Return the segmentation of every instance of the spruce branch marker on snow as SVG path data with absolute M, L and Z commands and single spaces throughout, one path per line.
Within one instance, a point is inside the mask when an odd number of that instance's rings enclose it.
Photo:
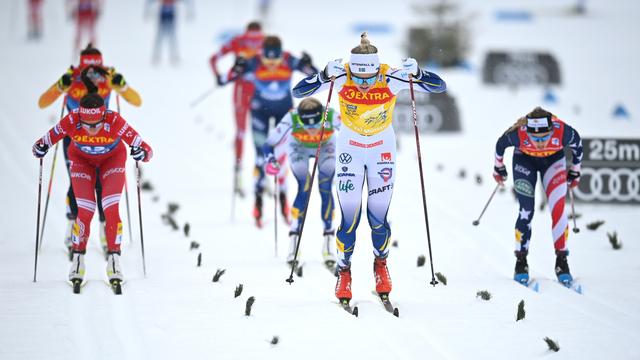
M 618 250 L 622 248 L 622 244 L 618 239 L 617 232 L 614 231 L 613 233 L 607 233 L 607 236 L 611 245 L 614 250 Z
M 421 267 L 425 265 L 426 261 L 426 259 L 424 255 L 420 255 L 417 259 L 417 267 Z
M 216 272 L 213 277 L 212 281 L 214 282 L 218 282 L 220 278 L 226 271 L 226 269 L 217 269 Z
M 250 316 L 252 308 L 253 305 L 255 301 L 255 297 L 253 296 L 252 296 L 247 299 L 245 310 L 245 316 Z
M 435 275 L 437 279 L 441 282 L 442 282 L 442 284 L 446 286 L 447 284 L 447 279 L 442 273 L 438 272 L 436 272 Z
M 543 340 L 545 341 L 549 349 L 555 352 L 557 352 L 561 349 L 560 348 L 556 341 L 553 340 L 548 337 L 545 337 Z
M 270 342 L 271 345 L 277 345 L 279 341 L 279 337 L 277 336 L 273 336 L 272 340 Z
M 525 302 L 524 304 L 524 300 L 521 300 L 518 305 L 516 321 L 519 321 L 525 318 L 526 312 L 524 308 Z
M 201 266 L 202 258 L 202 253 L 199 253 L 197 259 L 197 267 L 200 267 Z
M 243 284 L 239 284 L 236 288 L 234 292 L 234 298 L 236 298 L 240 296 L 243 290 Z
M 489 301 L 492 297 L 491 293 L 489 291 L 485 290 L 481 290 L 476 292 L 476 298 L 480 297 L 482 300 Z
M 587 229 L 590 230 L 594 231 L 598 229 L 599 227 L 605 223 L 605 221 L 603 220 L 597 220 L 586 225 Z

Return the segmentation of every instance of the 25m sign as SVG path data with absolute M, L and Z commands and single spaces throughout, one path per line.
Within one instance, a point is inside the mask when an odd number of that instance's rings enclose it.
M 583 138 L 584 152 L 580 183 L 575 192 L 577 199 L 589 202 L 640 204 L 640 139 L 589 138 Z

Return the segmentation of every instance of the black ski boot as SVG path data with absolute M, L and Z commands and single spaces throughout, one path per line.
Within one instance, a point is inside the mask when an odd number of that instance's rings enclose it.
M 514 273 L 514 280 L 524 285 L 527 285 L 529 281 L 529 270 L 526 256 L 527 258 L 528 251 L 525 250 L 521 251 L 515 251 L 515 255 L 517 259 L 516 261 Z
M 568 287 L 570 287 L 573 281 L 572 275 L 571 275 L 569 267 L 567 260 L 568 251 L 562 251 L 556 250 L 555 272 L 559 282 Z

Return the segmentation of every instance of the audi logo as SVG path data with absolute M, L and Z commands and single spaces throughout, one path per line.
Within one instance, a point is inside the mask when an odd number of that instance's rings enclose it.
M 581 180 L 579 186 L 574 190 L 577 198 L 586 201 L 609 201 L 632 202 L 640 202 L 640 168 L 635 169 L 625 168 L 618 168 L 614 169 L 610 168 L 582 168 L 581 173 Z

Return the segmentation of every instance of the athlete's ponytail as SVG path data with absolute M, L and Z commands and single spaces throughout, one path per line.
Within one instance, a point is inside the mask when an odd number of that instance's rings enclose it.
M 363 32 L 361 35 L 360 44 L 351 50 L 351 54 L 377 54 L 378 50 L 375 46 L 371 44 L 367 36 L 367 32 Z

